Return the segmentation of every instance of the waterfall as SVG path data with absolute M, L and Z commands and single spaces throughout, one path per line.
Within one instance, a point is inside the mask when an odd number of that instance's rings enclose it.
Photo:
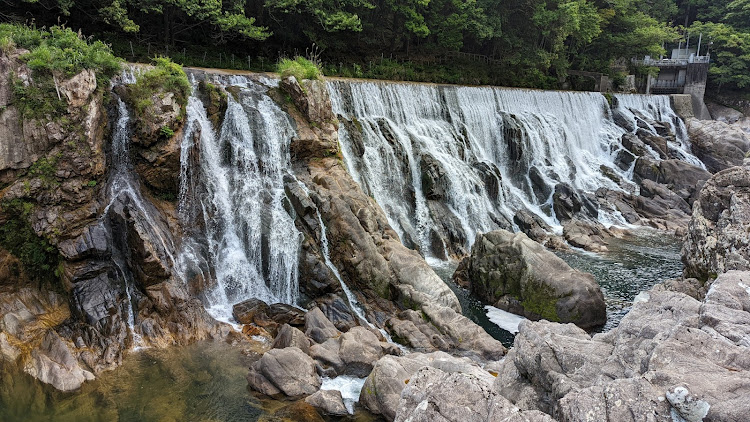
M 283 188 L 283 177 L 289 169 L 289 143 L 295 132 L 289 118 L 265 93 L 267 87 L 245 78 L 234 76 L 230 82 L 238 89 L 229 96 L 227 110 L 220 128 L 214 128 L 201 101 L 195 95 L 188 98 L 187 121 L 181 148 L 181 180 L 179 204 L 180 218 L 187 227 L 199 227 L 182 247 L 179 267 L 182 274 L 200 274 L 215 281 L 214 286 L 204 293 L 209 311 L 215 318 L 226 321 L 231 318 L 232 305 L 254 296 L 269 303 L 280 302 L 296 304 L 298 293 L 297 267 L 301 236 L 294 224 L 294 218 Z
M 477 233 L 500 228 L 514 229 L 513 217 L 518 210 L 527 209 L 542 217 L 551 226 L 560 228 L 552 207 L 554 188 L 560 182 L 579 190 L 592 193 L 601 187 L 624 190 L 601 170 L 606 167 L 628 183 L 632 178 L 632 171 L 620 169 L 615 163 L 616 152 L 622 148 L 620 139 L 627 131 L 615 123 L 607 99 L 600 93 L 544 91 L 487 87 L 469 87 L 398 83 L 331 80 L 328 84 L 335 113 L 341 122 L 339 134 L 344 158 L 350 172 L 363 189 L 382 206 L 391 224 L 406 245 L 418 249 L 427 257 L 448 258 L 451 244 L 467 252 Z M 670 108 L 668 97 L 617 95 L 620 110 L 633 119 L 667 121 L 676 134 L 675 149 L 692 163 L 683 123 Z M 625 223 L 620 217 L 601 215 L 602 220 Z M 655 134 L 654 126 L 645 129 Z

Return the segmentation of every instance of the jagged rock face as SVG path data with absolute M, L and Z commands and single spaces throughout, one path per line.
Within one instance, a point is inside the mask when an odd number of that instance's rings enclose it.
M 748 237 L 750 226 L 750 168 L 742 166 L 727 169 L 715 174 L 704 186 L 693 208 L 693 213 L 682 250 L 682 260 L 685 266 L 684 275 L 705 281 L 729 270 L 750 270 L 750 247 Z
M 691 205 L 697 197 L 703 183 L 711 177 L 710 173 L 698 167 L 683 161 L 673 159 L 658 161 L 645 157 L 641 157 L 636 162 L 634 170 L 634 180 L 640 184 L 647 180 L 662 184 L 675 193 Z
M 575 218 L 591 219 L 596 220 L 598 217 L 598 210 L 594 200 L 584 193 L 577 191 L 565 183 L 561 183 L 555 186 L 555 192 L 553 195 L 553 209 L 558 220 L 562 222 Z
M 681 293 L 652 291 L 647 302 L 636 303 L 617 329 L 592 337 L 574 326 L 539 322 L 522 322 L 514 347 L 501 365 L 495 384 L 497 391 L 522 409 L 539 409 L 562 421 L 607 420 L 615 421 L 637 421 L 650 414 L 656 420 L 672 420 L 671 414 L 687 420 L 742 420 L 750 411 L 750 404 L 746 399 L 750 391 L 750 362 L 747 358 L 750 299 L 750 273 L 733 271 L 719 277 L 702 303 Z
M 534 319 L 544 319 L 561 322 L 573 322 L 584 328 L 589 328 L 604 324 L 606 320 L 606 312 L 603 295 L 593 276 L 572 269 L 562 260 L 522 233 L 515 234 L 502 230 L 498 230 L 477 236 L 467 267 L 467 272 L 472 292 L 484 302 L 505 310 Z
M 712 174 L 728 168 L 741 165 L 744 158 L 750 149 L 750 136 L 738 127 L 721 121 L 703 121 L 691 118 L 688 122 L 688 130 L 692 145 L 692 151 L 706 166 Z

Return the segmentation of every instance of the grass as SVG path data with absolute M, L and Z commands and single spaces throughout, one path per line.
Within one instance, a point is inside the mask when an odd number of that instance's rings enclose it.
M 154 93 L 160 90 L 173 93 L 183 112 L 191 91 L 191 85 L 184 71 L 180 65 L 165 57 L 155 57 L 153 60 L 155 65 L 154 68 L 140 75 L 130 89 L 131 100 L 138 114 L 142 114 L 148 106 L 152 105 L 151 98 Z
M 282 75 L 282 77 L 294 76 L 299 81 L 306 79 L 314 80 L 320 78 L 323 74 L 317 65 L 303 57 L 298 56 L 294 59 L 282 59 L 277 65 L 276 71 Z
M 56 26 L 45 30 L 23 25 L 2 23 L 0 27 L 0 51 L 7 55 L 16 48 L 22 48 L 30 51 L 20 57 L 32 71 L 33 82 L 28 84 L 15 77 L 12 78 L 14 101 L 24 117 L 37 118 L 49 117 L 56 118 L 65 113 L 67 104 L 59 97 L 55 88 L 55 78 L 59 80 L 71 77 L 86 69 L 96 72 L 98 87 L 106 87 L 108 82 L 121 68 L 122 60 L 116 57 L 108 46 L 100 41 L 90 41 L 68 28 Z

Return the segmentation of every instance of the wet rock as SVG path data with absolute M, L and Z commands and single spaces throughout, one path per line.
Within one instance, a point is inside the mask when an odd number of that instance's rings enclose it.
M 303 352 L 308 355 L 310 354 L 310 340 L 306 337 L 302 331 L 287 324 L 283 324 L 279 329 L 276 337 L 273 342 L 272 348 L 277 349 L 281 349 L 289 347 L 294 347 L 298 348 Z
M 624 148 L 625 148 L 636 157 L 646 156 L 650 155 L 648 150 L 644 142 L 635 135 L 631 133 L 625 133 L 621 138 L 621 142 Z
M 294 306 L 282 303 L 274 303 L 269 306 L 269 315 L 272 320 L 278 324 L 288 324 L 294 327 L 303 327 L 305 324 L 305 318 L 306 312 Z
M 366 377 L 371 371 L 373 366 L 378 359 L 384 355 L 378 339 L 372 332 L 363 327 L 354 327 L 349 331 L 340 336 L 340 342 L 339 355 L 345 365 L 345 374 L 360 377 Z
M 305 335 L 312 339 L 315 343 L 323 343 L 327 340 L 333 338 L 338 338 L 341 334 L 319 308 L 315 307 L 307 312 L 305 316 Z
M 594 223 L 577 220 L 568 220 L 563 226 L 563 236 L 572 246 L 582 248 L 588 251 L 599 252 L 604 252 L 608 251 L 607 245 L 608 245 L 607 239 L 611 238 L 612 236 L 608 229 L 598 222 Z
M 645 157 L 642 157 L 637 160 L 634 171 L 634 180 L 641 185 L 643 180 L 650 180 L 664 185 L 670 190 L 676 193 L 687 202 L 692 205 L 705 181 L 711 177 L 711 174 L 701 168 L 685 162 L 673 159 L 658 161 Z
M 312 405 L 303 400 L 300 400 L 285 406 L 280 409 L 275 411 L 271 416 L 266 419 L 265 415 L 260 417 L 259 422 L 274 422 L 278 421 L 291 422 L 323 422 L 325 421 Z
M 660 159 L 665 159 L 669 158 L 668 155 L 669 148 L 668 147 L 667 139 L 661 136 L 657 136 L 648 131 L 642 129 L 638 129 L 637 134 L 638 138 L 653 151 L 657 154 Z M 635 154 L 643 156 L 652 154 Z
M 325 414 L 336 416 L 344 416 L 348 414 L 347 410 L 343 402 L 343 399 L 340 392 L 336 390 L 319 390 L 319 391 L 310 396 L 305 399 L 307 403 L 318 409 Z
M 750 150 L 750 136 L 738 127 L 719 121 L 702 121 L 691 118 L 688 122 L 688 133 L 690 137 L 692 151 L 706 166 L 707 170 L 713 173 L 735 166 L 741 166 L 745 156 Z
M 31 358 L 24 366 L 25 372 L 45 383 L 50 384 L 57 389 L 65 392 L 77 390 L 83 383 L 95 379 L 94 374 L 82 368 L 71 350 L 70 346 L 63 341 L 58 334 L 53 331 L 48 331 L 43 340 L 41 346 L 31 352 Z
M 446 191 L 450 188 L 450 180 L 448 180 L 445 170 L 442 168 L 442 164 L 431 155 L 427 153 L 423 153 L 420 158 L 421 180 L 423 192 L 428 199 L 435 200 L 445 199 Z
M 564 221 L 578 217 L 597 220 L 598 216 L 598 210 L 595 201 L 590 198 L 586 195 L 575 190 L 570 186 L 564 183 L 560 183 L 555 186 L 555 192 L 553 195 L 553 208 L 556 216 L 559 221 Z
M 430 251 L 433 255 L 442 259 L 448 259 L 449 255 L 456 256 L 464 255 L 466 252 L 463 246 L 466 244 L 466 234 L 459 218 L 450 209 L 444 202 L 432 200 L 428 200 L 427 204 L 432 220 L 438 222 L 438 226 L 431 230 L 432 236 L 431 249 Z
M 255 322 L 255 317 L 263 315 L 267 318 L 271 312 L 271 308 L 266 303 L 259 299 L 251 298 L 232 306 L 232 315 L 237 322 L 241 324 L 251 324 Z
M 537 199 L 540 203 L 546 202 L 550 196 L 553 192 L 552 187 L 547 184 L 547 182 L 541 172 L 536 166 L 532 166 L 529 170 L 529 178 L 531 182 L 532 189 Z
M 519 229 L 530 238 L 544 245 L 549 239 L 552 228 L 547 224 L 538 216 L 527 210 L 519 210 L 514 216 L 513 220 L 516 225 L 518 225 Z
M 340 296 L 331 294 L 318 298 L 314 301 L 324 314 L 334 325 L 338 330 L 344 332 L 348 331 L 359 324 L 357 318 L 350 309 L 348 303 L 343 299 Z
M 228 95 L 226 91 L 223 87 L 212 84 L 202 79 L 197 86 L 203 103 L 206 109 L 206 113 L 213 124 L 215 128 L 220 128 L 223 122 L 224 116 L 228 106 Z
M 250 387 L 257 391 L 270 396 L 278 396 L 281 392 L 287 397 L 295 399 L 310 395 L 317 392 L 322 382 L 316 373 L 314 360 L 296 347 L 288 347 L 283 349 L 273 349 L 267 352 L 255 363 L 251 367 L 247 377 Z
M 498 340 L 496 340 L 480 327 L 472 322 L 466 317 L 450 308 L 438 305 L 427 305 L 423 307 L 423 311 L 429 322 L 429 324 L 437 328 L 438 332 L 453 343 L 453 349 L 456 350 L 476 354 L 482 358 L 488 360 L 498 360 L 505 354 L 506 350 Z
M 562 260 L 522 233 L 515 234 L 502 230 L 497 230 L 477 237 L 473 247 L 469 267 L 469 276 L 472 281 L 472 292 L 484 302 L 505 310 L 534 319 L 544 319 L 563 322 L 574 322 L 580 326 L 588 328 L 603 324 L 606 320 L 606 312 L 602 292 L 592 276 L 572 269 Z
M 750 270 L 750 247 L 747 234 L 750 227 L 750 170 L 746 167 L 734 167 L 715 174 L 704 186 L 693 206 L 693 215 L 689 225 L 682 251 L 682 260 L 685 266 L 684 277 L 693 277 L 703 281 L 714 278 L 718 275 L 729 270 Z

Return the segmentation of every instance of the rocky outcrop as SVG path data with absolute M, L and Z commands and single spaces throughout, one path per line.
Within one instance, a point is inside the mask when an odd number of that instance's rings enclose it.
M 685 201 L 692 205 L 705 181 L 711 177 L 711 174 L 701 168 L 683 161 L 673 159 L 657 161 L 647 157 L 641 157 L 636 162 L 634 170 L 634 180 L 641 185 L 646 180 L 650 180 L 657 183 L 665 185 L 668 189 L 680 196 Z
M 692 152 L 705 164 L 708 171 L 715 173 L 728 168 L 741 165 L 746 155 L 750 150 L 750 136 L 738 127 L 721 121 L 703 121 L 691 118 L 688 122 L 688 132 L 691 140 Z
M 565 421 L 601 420 L 606 421 L 636 421 L 649 414 L 656 420 L 670 420 L 675 415 L 687 420 L 740 420 L 750 411 L 750 405 L 745 398 L 750 392 L 750 360 L 746 359 L 750 302 L 750 272 L 731 271 L 719 277 L 702 303 L 681 293 L 658 291 L 650 291 L 648 300 L 636 303 L 617 328 L 607 333 L 592 337 L 571 324 L 564 325 L 545 322 L 522 322 L 513 348 L 501 365 L 495 384 L 497 391 L 522 409 L 537 409 Z
M 598 252 L 604 252 L 608 251 L 607 245 L 608 245 L 607 239 L 613 237 L 612 233 L 600 223 L 585 222 L 578 220 L 568 220 L 563 226 L 563 237 L 567 240 L 570 245 L 589 251 Z
M 465 267 L 471 284 L 471 291 L 484 302 L 505 310 L 536 320 L 543 319 L 560 322 L 573 322 L 584 328 L 589 328 L 604 324 L 606 320 L 606 312 L 603 295 L 593 276 L 572 269 L 562 260 L 522 233 L 515 234 L 502 230 L 498 230 L 482 235 L 478 235 L 473 247 L 469 262 Z
M 344 416 L 349 414 L 343 402 L 342 396 L 340 392 L 336 390 L 319 390 L 319 391 L 305 398 L 305 402 L 320 410 L 325 414 L 335 416 Z
M 682 261 L 685 266 L 684 277 L 693 277 L 703 281 L 711 279 L 724 272 L 731 270 L 750 270 L 750 246 L 748 236 L 750 225 L 750 168 L 746 166 L 728 168 L 715 174 L 705 185 L 693 206 L 693 213 L 682 250 Z

